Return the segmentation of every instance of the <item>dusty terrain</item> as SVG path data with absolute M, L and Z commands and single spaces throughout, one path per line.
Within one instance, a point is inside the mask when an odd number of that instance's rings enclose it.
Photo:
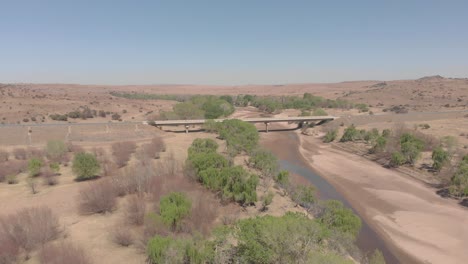
M 301 95 L 307 92 L 330 99 L 343 99 L 358 103 L 367 103 L 374 112 L 378 113 L 393 106 L 404 106 L 410 111 L 418 111 L 433 112 L 466 109 L 468 105 L 468 79 L 456 79 L 433 76 L 414 80 L 382 81 L 361 81 L 336 83 L 265 85 L 223 86 L 181 85 L 161 85 L 115 86 L 93 85 L 57 84 L 0 84 L 0 123 L 34 123 L 31 118 L 36 117 L 39 124 L 45 115 L 45 122 L 52 122 L 47 116 L 51 114 L 62 114 L 75 110 L 81 106 L 87 106 L 92 109 L 120 113 L 123 121 L 144 120 L 150 115 L 162 109 L 170 109 L 174 102 L 162 100 L 132 100 L 111 96 L 112 91 L 131 93 L 168 94 L 186 95 L 201 94 L 231 95 L 244 94 L 252 94 L 264 96 Z M 106 122 L 110 120 L 109 116 L 105 118 L 97 118 L 87 122 Z M 30 122 L 22 122 L 25 117 Z M 74 122 L 83 122 L 80 120 L 70 120 Z
M 317 84 L 230 86 L 155 85 L 141 86 L 103 86 L 56 84 L 0 84 L 0 123 L 5 124 L 67 124 L 49 119 L 48 114 L 64 114 L 77 109 L 81 106 L 120 114 L 122 121 L 142 121 L 158 111 L 171 109 L 175 101 L 159 100 L 131 100 L 110 95 L 110 91 L 167 94 L 212 94 L 301 95 L 306 92 L 332 99 L 337 98 L 369 104 L 373 115 L 355 110 L 325 109 L 328 113 L 339 117 L 343 126 L 354 124 L 361 128 L 390 128 L 403 121 L 409 128 L 427 123 L 431 127 L 423 131 L 436 137 L 453 136 L 459 149 L 466 152 L 468 147 L 468 79 L 450 79 L 435 76 L 412 80 L 382 82 L 378 81 L 347 82 L 332 84 Z M 370 160 L 332 146 L 322 144 L 317 137 L 300 135 L 300 153 L 313 169 L 335 186 L 396 252 L 404 252 L 423 262 L 436 263 L 463 263 L 468 256 L 464 247 L 468 242 L 468 210 L 458 205 L 455 201 L 437 196 L 436 190 L 425 185 L 419 180 L 395 170 L 389 170 Z M 119 199 L 119 207 L 113 214 L 84 216 L 78 213 L 76 198 L 81 187 L 89 183 L 75 183 L 69 167 L 63 167 L 58 185 L 51 187 L 40 185 L 38 194 L 32 195 L 25 181 L 26 174 L 19 175 L 19 184 L 11 185 L 0 183 L 0 210 L 4 216 L 25 207 L 45 204 L 52 208 L 59 217 L 64 230 L 61 239 L 77 241 L 100 263 L 143 263 L 145 258 L 142 249 L 137 246 L 123 248 L 113 243 L 109 237 L 109 229 L 120 221 L 124 214 L 120 205 L 125 203 L 125 199 Z M 41 149 L 50 138 L 71 141 L 89 150 L 98 147 L 108 148 L 114 141 L 131 140 L 140 144 L 159 134 L 170 147 L 165 155 L 172 155 L 180 162 L 185 161 L 187 148 L 195 137 L 215 137 L 202 132 L 184 133 L 163 132 L 147 126 L 121 125 L 109 115 L 86 120 L 73 119 L 68 122 L 85 123 L 111 123 L 111 125 L 73 126 L 70 131 L 67 126 L 42 126 L 33 128 L 32 139 L 28 135 L 27 127 L 12 127 L 0 126 L 0 148 L 10 151 L 15 148 L 30 146 Z M 269 213 L 279 215 L 288 210 L 300 210 L 286 197 L 276 194 Z M 257 207 L 241 210 L 237 207 L 226 207 L 222 213 L 234 215 L 241 218 L 259 214 Z M 258 116 L 262 114 L 253 108 L 237 109 L 233 117 L 243 117 Z M 393 106 L 405 106 L 409 114 L 394 114 L 387 110 Z M 297 116 L 300 111 L 287 109 L 281 115 Z M 298 148 L 294 145 L 291 150 L 285 149 L 285 155 L 292 155 Z M 297 182 L 308 183 L 296 175 L 292 175 Z M 275 137 L 273 132 L 261 137 Z M 36 263 L 34 256 L 26 263 Z M 243 163 L 242 156 L 235 162 Z M 182 127 L 169 130 L 182 131 Z M 274 125 L 271 129 L 283 127 Z

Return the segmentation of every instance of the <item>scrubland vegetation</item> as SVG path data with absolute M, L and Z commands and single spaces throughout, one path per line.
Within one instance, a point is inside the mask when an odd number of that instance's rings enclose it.
M 468 171 L 467 166 L 468 155 L 463 153 L 463 150 L 457 149 L 455 137 L 448 136 L 438 139 L 432 136 L 426 134 L 416 129 L 410 129 L 402 125 L 398 125 L 391 129 L 386 129 L 380 132 L 376 128 L 369 131 L 358 129 L 353 125 L 344 129 L 344 130 L 339 142 L 365 142 L 368 147 L 368 152 L 375 155 L 376 159 L 380 162 L 384 161 L 384 165 L 396 168 L 402 166 L 407 166 L 414 169 L 424 153 L 430 153 L 432 164 L 429 166 L 421 165 L 420 169 L 424 169 L 438 178 L 444 188 L 447 188 L 449 195 L 453 197 L 462 199 L 468 196 Z M 338 133 L 338 129 L 330 129 L 324 137 L 322 141 L 328 143 L 336 140 Z M 427 125 L 422 125 L 417 128 L 427 129 Z

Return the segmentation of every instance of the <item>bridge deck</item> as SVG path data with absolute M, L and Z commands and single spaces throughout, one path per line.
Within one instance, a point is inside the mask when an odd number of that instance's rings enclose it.
M 246 122 L 255 123 L 263 123 L 284 122 L 301 122 L 324 121 L 330 121 L 335 119 L 338 117 L 330 116 L 311 116 L 309 117 L 286 117 L 264 118 L 238 118 L 241 120 Z M 192 125 L 203 124 L 209 119 L 198 119 L 196 120 L 160 120 L 154 121 L 154 125 L 158 126 L 169 125 Z M 221 122 L 230 118 L 225 118 L 223 119 L 214 119 L 215 122 Z

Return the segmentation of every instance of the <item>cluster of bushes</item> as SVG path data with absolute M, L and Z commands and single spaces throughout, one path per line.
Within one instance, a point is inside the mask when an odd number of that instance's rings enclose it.
M 47 207 L 36 207 L 23 209 L 12 215 L 5 216 L 0 218 L 0 261 L 3 263 L 16 263 L 21 252 L 26 252 L 26 258 L 29 258 L 29 253 L 33 250 L 44 245 L 48 242 L 57 238 L 60 232 L 58 217 Z
M 217 228 L 213 239 L 203 239 L 199 237 L 191 238 L 179 238 L 156 236 L 151 239 L 147 245 L 148 263 L 154 263 L 168 262 L 173 263 L 353 263 L 346 256 L 347 252 L 339 252 L 326 242 L 331 236 L 333 227 L 328 225 L 324 222 L 310 219 L 305 215 L 298 213 L 289 213 L 280 217 L 268 216 L 258 217 L 241 220 L 230 226 L 224 226 Z
M 234 104 L 237 106 L 248 106 L 250 105 L 256 107 L 262 111 L 269 113 L 273 113 L 279 110 L 286 109 L 296 109 L 307 110 L 325 108 L 352 108 L 353 104 L 343 100 L 335 100 L 325 99 L 321 97 L 315 96 L 309 93 L 305 93 L 302 97 L 296 96 L 290 96 L 274 97 L 270 96 L 266 97 L 247 95 L 238 95 L 234 100 Z M 318 112 L 314 115 L 323 115 L 323 112 Z M 362 108 L 363 103 L 359 106 Z M 366 107 L 368 105 L 363 105 Z
M 112 114 L 112 120 L 121 120 L 121 115 L 117 113 L 112 113 L 108 111 L 91 109 L 87 106 L 83 106 L 78 109 L 67 113 L 65 114 L 51 114 L 50 113 L 49 118 L 56 121 L 68 121 L 69 118 L 74 119 L 79 119 L 77 118 L 85 119 L 83 120 L 98 117 L 105 117 Z
M 47 144 L 44 150 L 33 148 L 26 149 L 20 148 L 13 150 L 13 155 L 15 159 L 9 159 L 9 153 L 5 152 L 0 152 L 0 182 L 7 180 L 8 184 L 13 184 L 17 183 L 17 174 L 24 172 L 28 172 L 29 176 L 27 179 L 28 183 L 33 193 L 36 193 L 37 189 L 36 177 L 40 176 L 42 177 L 46 185 L 55 185 L 57 181 L 56 177 L 60 169 L 60 164 L 67 164 L 68 160 L 68 148 L 62 141 L 56 140 L 50 140 Z
M 343 134 L 339 142 L 345 142 L 364 141 L 367 143 L 372 145 L 371 152 L 373 153 L 383 151 L 387 143 L 387 139 L 389 136 L 389 131 L 387 130 L 382 131 L 382 134 L 380 134 L 379 130 L 375 128 L 369 131 L 362 129 L 358 130 L 353 124 L 345 129 Z M 329 142 L 333 141 L 336 137 L 336 130 L 332 130 L 326 134 L 325 139 L 324 137 L 324 142 Z
M 423 151 L 425 146 L 425 142 L 421 139 L 410 133 L 404 133 L 400 138 L 400 151 L 393 152 L 391 158 L 390 164 L 395 167 L 400 166 L 406 163 L 413 165 L 417 160 L 420 156 L 422 151 Z
M 224 96 L 219 97 L 215 96 L 204 96 L 199 95 L 193 96 L 188 100 L 183 102 L 178 103 L 173 107 L 173 111 L 169 112 L 160 112 L 160 118 L 169 120 L 172 119 L 196 119 L 203 118 L 212 119 L 229 116 L 234 112 L 234 108 L 231 97 Z M 227 99 L 231 98 L 231 100 Z
M 197 180 L 210 189 L 220 193 L 223 199 L 237 202 L 244 205 L 248 205 L 257 201 L 256 187 L 258 183 L 258 177 L 248 172 L 240 166 L 231 166 L 226 158 L 220 154 L 216 152 L 218 145 L 213 139 L 195 139 L 188 151 L 188 158 L 187 162 L 194 173 Z
M 137 93 L 128 93 L 110 92 L 111 95 L 116 97 L 120 97 L 128 99 L 150 100 L 169 100 L 181 102 L 187 101 L 191 96 L 189 95 L 179 95 L 161 94 L 157 94 Z

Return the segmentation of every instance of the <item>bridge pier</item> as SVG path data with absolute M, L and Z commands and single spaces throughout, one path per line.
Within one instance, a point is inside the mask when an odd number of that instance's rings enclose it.
M 185 125 L 185 133 L 188 133 L 189 127 L 189 125 Z
M 28 137 L 29 145 L 33 144 L 32 143 L 32 130 L 30 126 L 28 128 Z
M 269 127 L 269 122 L 265 122 L 266 132 L 267 133 L 269 132 L 269 128 L 268 125 Z

